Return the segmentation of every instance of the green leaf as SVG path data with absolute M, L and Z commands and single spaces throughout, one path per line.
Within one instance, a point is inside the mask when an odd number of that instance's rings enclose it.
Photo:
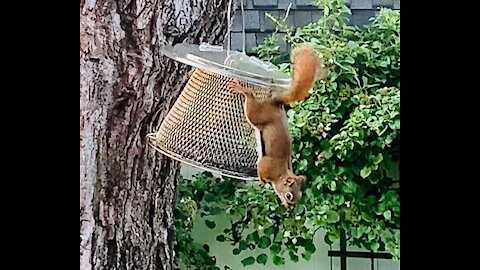
M 388 220 L 392 219 L 391 218 L 391 211 L 390 210 L 386 210 L 383 214 L 384 217 Z
M 249 257 L 248 257 L 242 260 L 241 263 L 244 265 L 242 266 L 246 266 L 251 265 L 255 263 L 255 258 L 251 256 Z
M 216 223 L 214 221 L 206 220 L 205 219 L 205 224 L 208 228 L 212 229 L 216 227 Z
M 352 236 L 352 237 L 357 238 L 357 239 L 361 237 L 363 233 L 362 232 L 361 230 L 355 227 L 353 227 L 350 232 Z
M 324 16 L 329 16 L 330 12 L 330 9 L 328 5 L 325 5 L 324 8 Z
M 324 151 L 324 158 L 326 159 L 330 159 L 333 155 L 333 151 L 332 153 L 331 149 L 328 149 Z
M 372 251 L 376 252 L 379 248 L 380 246 L 381 245 L 377 242 L 373 243 L 372 243 L 371 247 Z
M 338 205 L 343 205 L 343 204 L 345 201 L 344 195 L 342 194 L 336 197 L 337 198 L 336 203 Z
M 385 144 L 388 145 L 393 141 L 393 139 L 391 135 L 388 135 L 385 139 Z
M 299 260 L 299 258 L 293 251 L 289 251 L 289 254 L 291 261 L 296 262 L 300 261 Z
M 382 232 L 380 236 L 383 239 L 392 238 L 394 236 L 392 231 L 390 230 L 386 230 Z
M 236 248 L 235 247 L 232 251 L 232 252 L 234 255 L 238 255 L 241 251 L 240 249 Z
M 311 230 L 315 230 L 316 226 L 316 222 L 315 219 L 311 218 L 307 218 L 305 221 L 304 225 L 306 229 Z
M 329 185 L 329 189 L 332 191 L 335 191 L 336 189 L 336 182 L 335 181 L 331 181 Z
M 252 242 L 257 243 L 259 240 L 259 235 L 257 231 L 254 232 L 249 234 L 248 234 L 246 239 L 248 243 L 249 242 Z
M 215 196 L 211 195 L 213 194 L 208 193 L 206 195 L 205 193 L 204 200 L 207 202 L 211 202 L 215 201 Z
M 372 44 L 372 48 L 380 48 L 381 47 L 381 43 L 378 41 L 374 41 Z
M 220 242 L 224 242 L 226 239 L 224 235 L 218 235 L 216 238 L 216 240 Z
M 360 174 L 361 177 L 364 178 L 368 177 L 371 173 L 371 168 L 369 167 L 365 167 L 361 169 Z
M 368 204 L 372 205 L 373 204 L 377 201 L 377 197 L 372 195 L 371 195 L 367 197 L 367 200 Z
M 330 89 L 333 91 L 337 89 L 338 85 L 336 82 L 330 82 Z
M 322 179 L 325 178 L 321 175 L 317 176 L 312 182 L 312 184 L 320 184 L 322 183 Z M 307 189 L 306 192 L 307 196 L 311 196 L 314 194 L 310 194 L 313 192 L 309 189 Z
M 334 241 L 330 240 L 330 238 L 329 234 L 326 234 L 324 237 L 325 244 L 326 243 L 329 245 L 333 244 L 333 242 Z
M 201 174 L 202 177 L 202 175 L 208 178 L 212 178 L 213 176 L 214 175 L 210 172 L 207 171 L 203 172 Z
M 358 44 L 355 42 L 350 40 L 349 42 L 348 40 L 347 47 L 353 49 L 358 47 Z
M 373 221 L 373 219 L 369 211 L 368 213 L 366 212 L 362 212 L 362 219 L 368 222 L 369 223 Z
M 282 229 L 278 231 L 273 240 L 275 242 L 281 242 L 284 238 L 283 236 L 285 229 Z M 279 210 L 282 208 L 277 208 L 277 210 Z
M 264 233 L 267 237 L 268 236 L 272 235 L 275 231 L 275 230 L 274 226 L 272 226 L 270 227 L 266 229 L 265 229 Z
M 275 255 L 273 258 L 273 263 L 276 265 L 280 265 L 284 264 L 284 258 L 283 258 L 279 256 Z
M 363 226 L 359 227 L 359 230 L 364 233 L 369 233 L 371 231 L 371 227 L 367 226 Z
M 215 215 L 217 215 L 221 213 L 223 211 L 218 207 L 214 207 L 210 209 L 210 214 Z
M 258 243 L 258 247 L 262 249 L 267 248 L 269 245 L 270 247 L 271 242 L 270 238 L 266 236 L 262 236 L 259 241 Z
M 347 56 L 344 61 L 350 64 L 354 64 L 355 62 L 355 61 L 351 56 Z
M 305 170 L 308 164 L 308 161 L 304 159 L 303 159 L 299 161 L 297 169 L 301 171 Z
M 308 123 L 304 122 L 297 122 L 295 126 L 299 128 L 300 128 L 306 125 Z
M 256 260 L 258 264 L 260 264 L 265 265 L 268 259 L 268 257 L 265 253 L 261 253 L 261 254 L 257 256 Z
M 394 128 L 396 129 L 400 129 L 400 119 L 396 119 L 394 122 Z
M 306 240 L 305 243 L 304 247 L 306 251 L 313 254 L 316 250 L 316 248 L 311 240 Z
M 374 162 L 374 164 L 378 164 L 383 160 L 383 156 L 382 153 L 380 153 L 375 157 Z
M 334 211 L 329 210 L 327 213 L 327 222 L 330 223 L 334 223 L 339 221 L 340 219 L 340 217 L 338 213 Z
M 362 76 L 362 82 L 364 86 L 367 86 L 368 84 L 368 78 L 364 76 Z
M 343 185 L 343 191 L 346 193 L 355 193 L 356 189 L 356 183 L 350 180 L 347 180 L 344 184 L 346 185 Z
M 239 249 L 242 250 L 246 250 L 248 247 L 248 245 L 246 241 L 242 240 L 243 241 L 240 241 L 239 245 Z
M 303 253 L 302 252 L 302 257 L 307 261 L 309 261 L 311 259 L 311 255 L 313 255 L 309 252 L 307 251 Z
M 303 213 L 307 211 L 306 208 L 306 206 L 304 205 L 297 205 L 299 206 L 295 207 L 295 212 L 294 212 L 295 214 L 300 216 Z
M 339 235 L 337 233 L 331 232 L 329 233 L 327 233 L 326 237 L 327 237 L 329 242 L 332 243 L 338 240 L 339 239 Z
M 280 252 L 281 248 L 278 244 L 274 243 L 270 246 L 270 251 L 274 254 L 278 254 Z

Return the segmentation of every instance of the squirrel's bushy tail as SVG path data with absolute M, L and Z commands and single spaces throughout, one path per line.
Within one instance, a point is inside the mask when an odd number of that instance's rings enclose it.
M 326 77 L 326 70 L 323 64 L 323 59 L 319 57 L 311 47 L 306 45 L 294 48 L 291 53 L 291 60 L 293 76 L 289 90 L 284 93 L 281 98 L 281 101 L 286 104 L 305 99 L 308 95 L 308 92 L 316 81 Z

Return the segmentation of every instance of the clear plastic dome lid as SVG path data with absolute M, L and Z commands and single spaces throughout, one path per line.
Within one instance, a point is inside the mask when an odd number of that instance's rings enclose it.
M 266 87 L 271 87 L 275 88 L 288 89 L 291 81 L 289 75 L 282 72 L 274 65 L 271 63 L 263 61 L 253 56 L 248 56 L 241 52 L 231 50 L 229 51 L 220 46 L 215 46 L 204 43 L 197 45 L 185 43 L 180 43 L 173 46 L 169 45 L 164 45 L 160 50 L 162 54 L 177 61 L 199 68 L 211 71 L 221 75 L 237 79 L 246 82 Z

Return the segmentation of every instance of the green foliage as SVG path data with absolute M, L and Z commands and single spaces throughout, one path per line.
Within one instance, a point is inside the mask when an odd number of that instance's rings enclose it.
M 234 195 L 233 191 L 237 188 L 235 182 L 213 177 L 211 173 L 206 172 L 198 175 L 192 180 L 179 178 L 178 193 L 174 214 L 174 223 L 176 231 L 176 241 L 175 246 L 176 260 L 175 265 L 176 269 L 206 269 L 210 270 L 219 269 L 216 265 L 216 261 L 215 257 L 209 254 L 209 247 L 195 242 L 191 235 L 193 227 L 193 221 L 198 214 L 202 217 L 206 217 L 204 222 L 207 227 L 211 229 L 216 228 L 216 223 L 208 219 L 208 217 L 220 214 L 224 211 L 226 203 L 225 202 L 232 199 Z M 221 242 L 230 240 L 223 235 L 217 235 L 216 240 Z M 222 269 L 230 269 L 227 265 Z
M 309 261 L 316 248 L 312 240 L 316 230 L 323 228 L 326 232 L 325 241 L 329 243 L 338 242 L 342 229 L 346 234 L 349 243 L 375 251 L 388 251 L 396 259 L 400 259 L 400 199 L 399 184 L 392 175 L 399 165 L 400 123 L 400 16 L 398 11 L 382 9 L 363 30 L 348 25 L 349 10 L 342 0 L 317 0 L 324 8 L 324 15 L 318 21 L 297 29 L 284 25 L 285 20 L 275 20 L 281 30 L 286 32 L 285 39 L 292 46 L 307 42 L 322 55 L 330 72 L 325 81 L 316 83 L 308 99 L 297 103 L 288 111 L 289 123 L 293 141 L 293 166 L 297 174 L 307 175 L 301 204 L 292 212 L 280 207 L 275 194 L 268 186 L 260 190 L 253 184 L 230 179 L 213 178 L 208 172 L 197 175 L 194 181 L 180 181 L 182 211 L 176 212 L 181 214 L 182 225 L 188 232 L 190 224 L 184 218 L 193 217 L 193 212 L 198 211 L 207 222 L 208 217 L 225 212 L 231 220 L 231 226 L 223 229 L 223 234 L 216 236 L 218 241 L 232 244 L 232 253 L 238 256 L 243 265 L 265 264 L 268 259 L 276 265 L 284 264 L 286 258 L 295 262 L 301 258 Z M 274 62 L 279 60 L 278 36 L 274 34 L 256 48 L 263 59 Z M 193 266 L 205 263 L 203 267 L 208 269 L 214 259 L 198 246 L 201 255 L 193 255 L 193 248 L 180 245 L 187 255 L 180 256 L 181 260 L 195 260 Z M 256 258 L 244 256 L 242 251 L 256 249 L 260 253 Z M 209 227 L 214 228 L 216 223 L 205 223 Z M 284 69 L 289 65 L 276 62 Z
M 251 256 L 250 256 L 246 258 L 241 261 L 241 263 L 244 265 L 242 266 L 246 266 L 251 265 L 255 263 L 255 258 Z
M 268 259 L 268 255 L 264 253 L 261 253 L 261 254 L 257 256 L 256 262 L 259 264 L 265 265 L 266 264 Z
M 280 46 L 276 44 L 278 44 L 278 37 L 275 33 L 266 37 L 265 38 L 262 44 L 259 44 L 255 49 L 257 50 L 259 57 L 265 61 L 275 63 L 277 58 L 281 55 L 280 50 Z
M 176 257 L 175 268 L 180 269 L 185 268 L 181 266 L 193 266 L 204 269 L 220 269 L 215 266 L 215 258 L 209 255 L 208 251 L 208 246 L 203 246 L 194 242 L 191 233 L 193 226 L 193 221 L 198 210 L 198 204 L 188 193 L 189 189 L 183 185 L 179 185 L 179 193 L 174 212 L 175 219 L 174 223 L 176 230 L 176 241 L 174 246 Z
M 345 230 L 351 243 L 372 250 L 387 250 L 398 260 L 399 255 L 400 201 L 399 190 L 395 188 L 393 179 L 389 173 L 399 164 L 400 120 L 400 16 L 398 11 L 382 9 L 363 30 L 348 25 L 348 16 L 350 11 L 342 0 L 322 0 L 317 2 L 325 7 L 323 17 L 318 21 L 301 28 L 293 29 L 283 25 L 278 26 L 287 32 L 286 41 L 293 46 L 307 42 L 322 55 L 330 73 L 326 80 L 316 84 L 313 91 L 308 99 L 295 105 L 288 113 L 291 130 L 294 142 L 294 167 L 297 173 L 307 175 L 306 190 L 303 201 L 307 211 L 305 223 L 306 229 L 312 232 L 319 228 L 323 228 L 327 231 L 326 242 L 331 243 L 338 240 L 341 230 Z

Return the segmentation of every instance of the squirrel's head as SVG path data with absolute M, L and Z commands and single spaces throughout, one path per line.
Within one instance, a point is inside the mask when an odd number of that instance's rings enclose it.
M 305 180 L 305 176 L 300 176 L 290 175 L 285 177 L 273 185 L 273 187 L 277 195 L 280 199 L 283 205 L 289 210 L 293 210 L 298 203 L 302 196 L 301 187 Z

